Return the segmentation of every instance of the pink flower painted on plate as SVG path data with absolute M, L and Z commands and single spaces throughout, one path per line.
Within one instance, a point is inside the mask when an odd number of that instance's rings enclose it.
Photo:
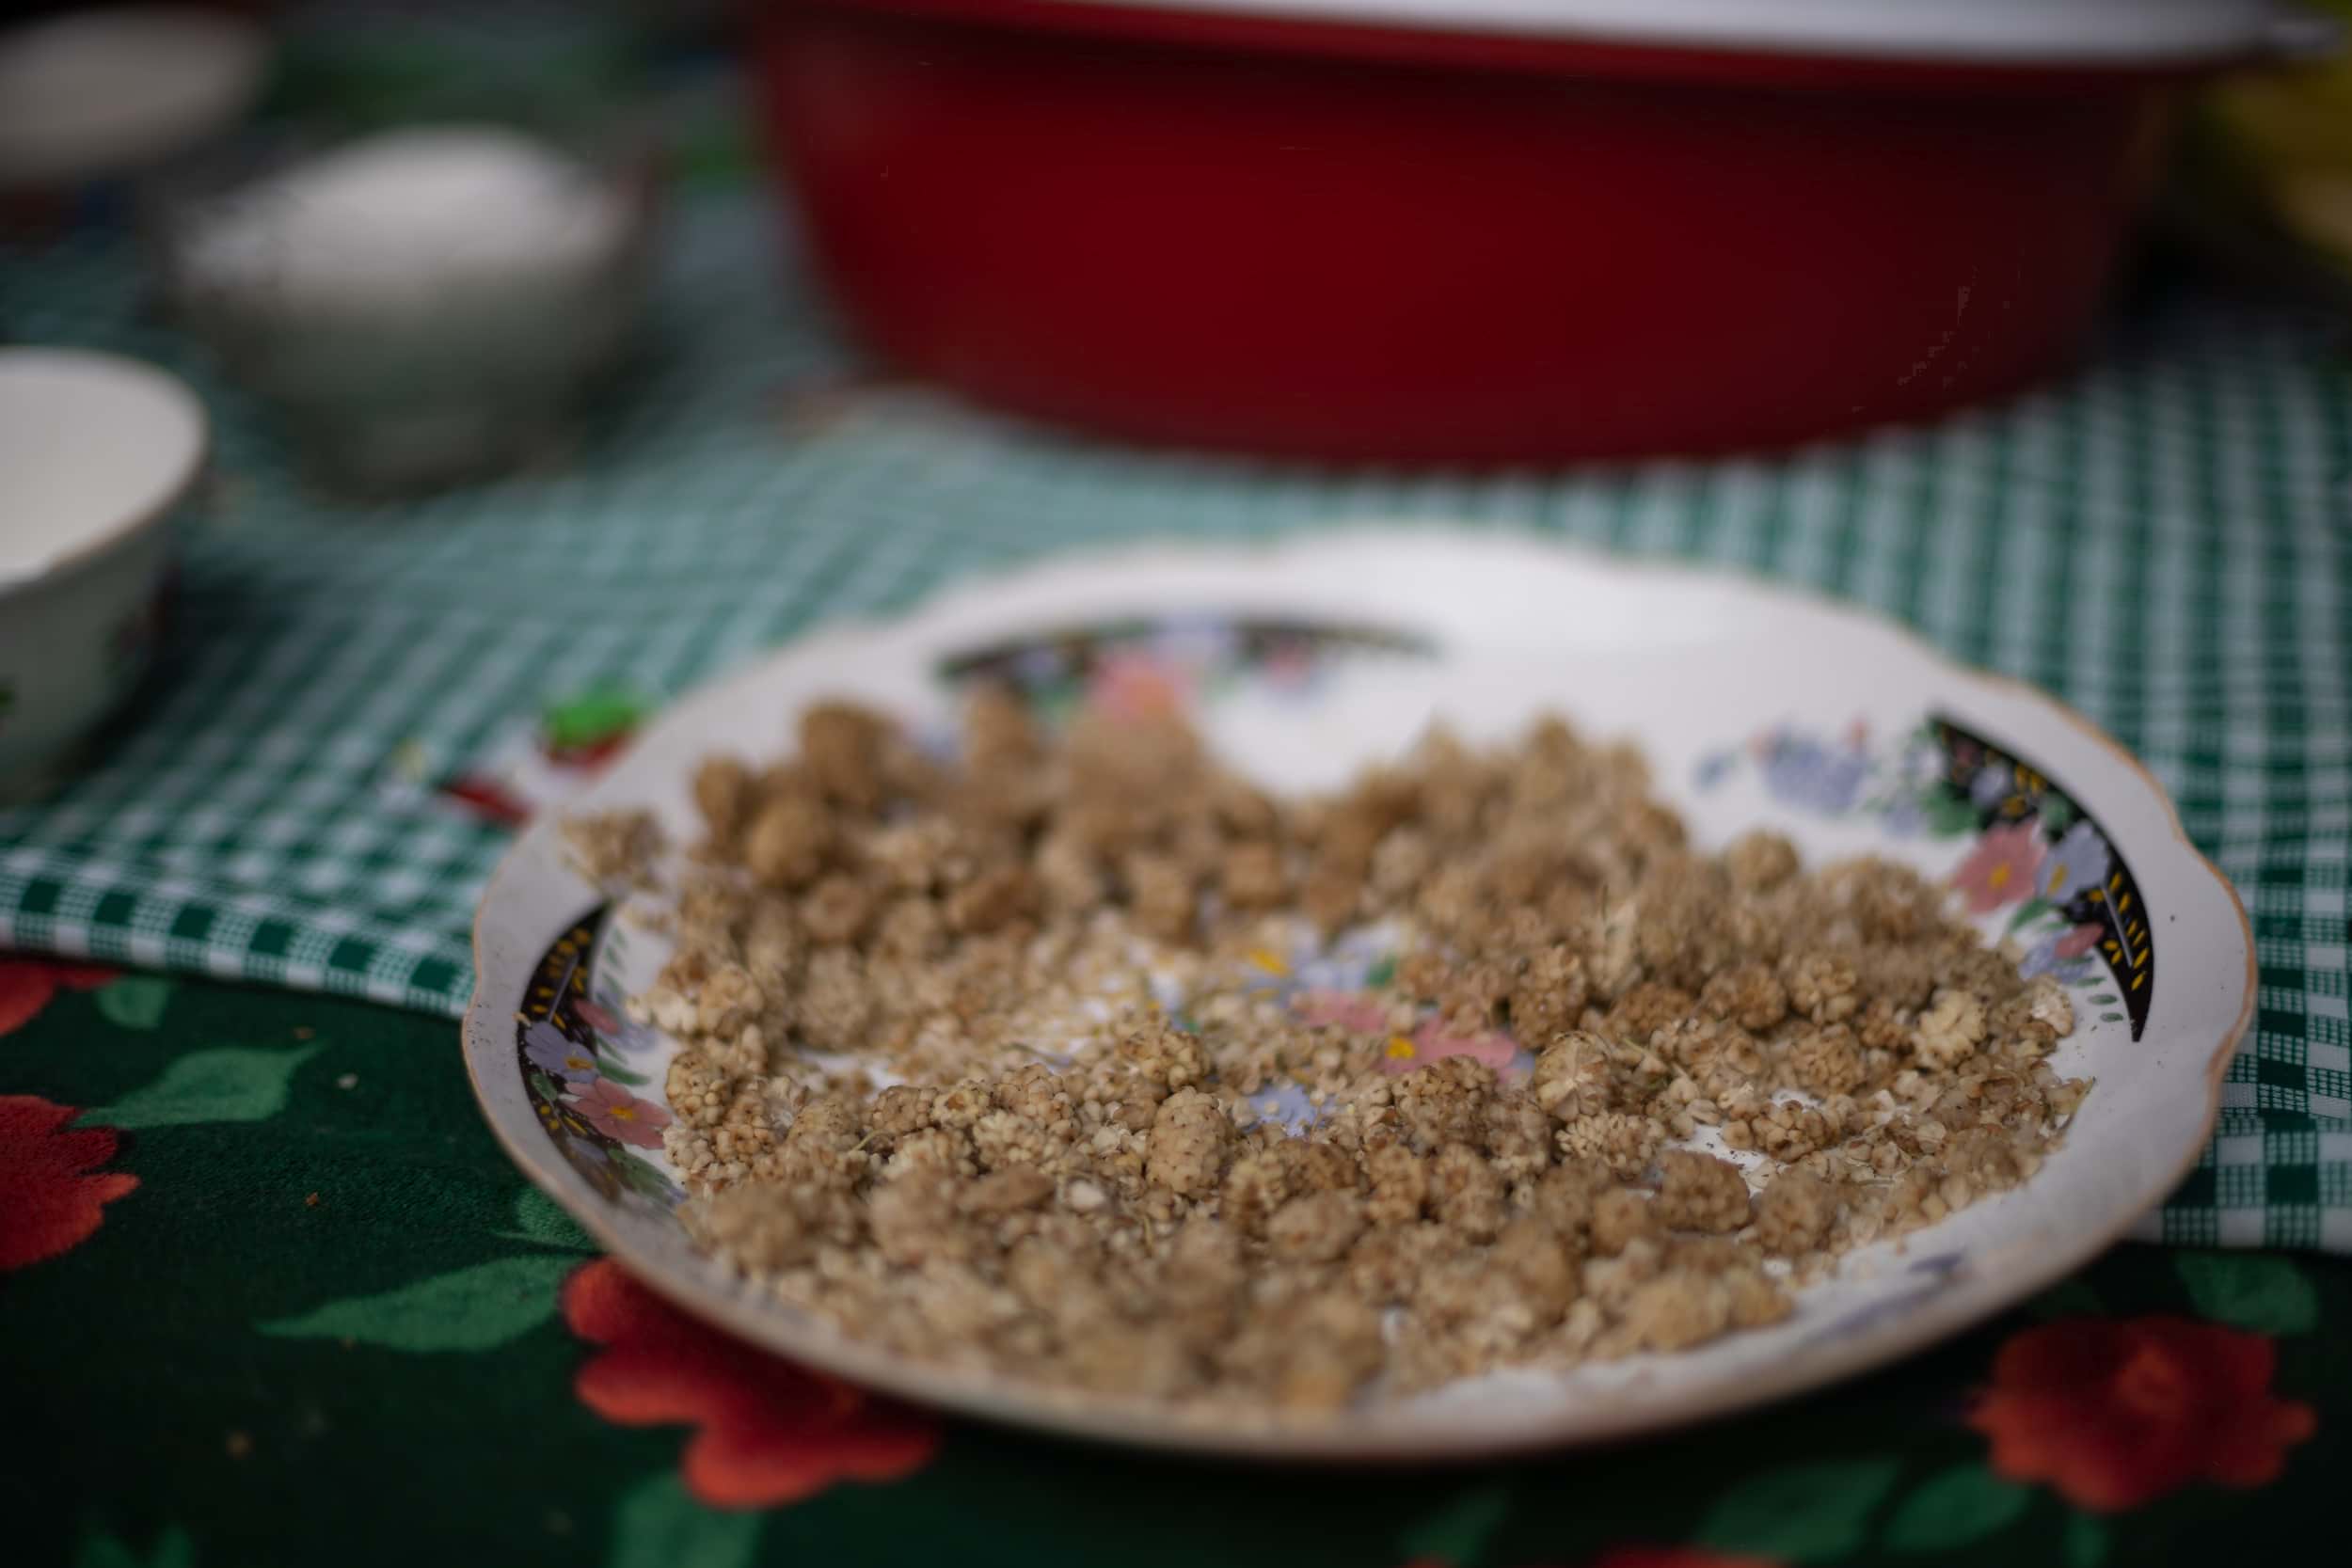
M 2093 951 L 2106 932 L 2096 924 L 2085 923 L 2036 943 L 2020 964 L 2020 977 L 2030 979 L 2043 974 L 2058 973 L 2064 966 Z
M 609 1079 L 598 1078 L 584 1083 L 564 1097 L 564 1101 L 595 1128 L 618 1141 L 648 1149 L 660 1147 L 662 1131 L 672 1119 L 668 1112 L 657 1103 L 638 1098 Z
M 1326 990 L 1311 990 L 1300 993 L 1292 1004 L 1300 1021 L 1311 1026 L 1340 1028 L 1355 1034 L 1375 1034 L 1389 1029 L 1389 1009 L 1376 998 L 1368 994 Z
M 1470 1056 L 1499 1073 L 1509 1068 L 1518 1055 L 1518 1046 L 1509 1036 L 1492 1032 L 1470 1035 L 1451 1035 L 1434 1019 L 1422 1023 L 1409 1039 L 1400 1035 L 1391 1039 L 1382 1061 L 1382 1069 L 1394 1075 L 1407 1072 L 1451 1056 Z
M 1979 915 L 2029 897 L 2037 889 L 2036 874 L 2043 858 L 2044 847 L 2035 822 L 2029 820 L 1988 829 L 1971 853 L 1951 875 L 1951 885 L 1964 895 L 1969 912 Z
M 1183 671 L 1141 654 L 1116 653 L 1106 656 L 1089 680 L 1087 706 L 1110 718 L 1130 721 L 1168 718 L 1184 710 L 1190 693 Z
M 1306 687 L 1316 672 L 1312 647 L 1304 642 L 1284 641 L 1269 650 L 1262 662 L 1260 674 L 1272 685 L 1284 688 Z
M 608 1035 L 621 1034 L 627 1026 L 622 1018 L 599 1004 L 585 1000 L 576 1000 L 573 1004 L 573 1011 L 582 1021 L 600 1033 Z

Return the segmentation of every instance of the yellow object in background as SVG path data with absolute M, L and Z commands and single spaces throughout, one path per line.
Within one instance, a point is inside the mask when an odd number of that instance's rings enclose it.
M 2352 281 L 2352 55 L 2341 37 L 2331 55 L 2310 63 L 2245 73 L 2216 86 L 2203 103 L 2202 122 L 2241 198 L 2254 203 L 2279 230 L 2345 280 Z M 2335 17 L 2352 36 L 2352 0 L 2303 0 L 2308 8 Z

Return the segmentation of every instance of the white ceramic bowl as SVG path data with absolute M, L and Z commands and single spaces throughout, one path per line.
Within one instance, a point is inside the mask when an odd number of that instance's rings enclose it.
M 197 7 L 106 7 L 54 17 L 0 31 L 0 186 L 63 186 L 142 170 L 206 141 L 240 119 L 261 91 L 270 54 L 267 34 L 246 19 Z
M 193 485 L 207 450 L 209 426 L 200 403 L 185 386 L 154 367 L 119 356 L 76 349 L 0 349 L 0 797 L 28 792 L 135 687 L 151 661 L 160 600 L 171 554 L 169 517 Z
M 658 215 L 656 158 L 644 141 L 624 131 L 557 149 L 580 165 L 609 209 L 546 236 L 545 254 L 515 254 L 511 232 L 430 265 L 400 245 L 401 264 L 378 264 L 364 254 L 375 230 L 356 219 L 348 234 L 272 237 L 269 225 L 238 232 L 246 219 L 288 199 L 275 187 L 287 168 L 234 170 L 222 189 L 190 188 L 164 206 L 159 290 L 176 322 L 207 346 L 237 379 L 278 407 L 314 475 L 332 487 L 366 496 L 417 491 L 537 461 L 569 444 L 583 399 L 624 360 L 641 317 Z M 373 142 L 512 129 L 414 126 Z M 312 161 L 340 155 L 326 147 Z

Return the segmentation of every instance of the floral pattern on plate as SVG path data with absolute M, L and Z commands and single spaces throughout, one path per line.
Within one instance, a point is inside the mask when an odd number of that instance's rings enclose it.
M 526 1170 L 663 1292 L 770 1348 L 844 1377 L 996 1419 L 1154 1447 L 1290 1458 L 1426 1457 L 1615 1436 L 1717 1414 L 1874 1366 L 2018 1301 L 2109 1243 L 2174 1183 L 2213 1124 L 2217 1066 L 2251 1017 L 2251 937 L 2228 884 L 2189 845 L 2159 785 L 2123 752 L 2039 693 L 1957 669 L 1901 633 L 1756 584 L 1497 538 L 1369 529 L 1273 547 L 1163 550 L 1040 567 L 955 591 L 900 621 L 831 632 L 668 705 L 580 799 L 585 809 L 655 808 L 675 831 L 691 831 L 688 778 L 701 755 L 739 741 L 744 712 L 784 712 L 826 689 L 945 716 L 958 686 L 995 674 L 1053 714 L 1195 707 L 1212 741 L 1283 789 L 1335 787 L 1349 768 L 1393 752 L 1439 714 L 1480 739 L 1557 706 L 1590 733 L 1631 740 L 1676 782 L 1694 833 L 1719 843 L 1760 821 L 1779 824 L 1808 861 L 1880 851 L 1979 904 L 1989 936 L 2018 920 L 2013 958 L 2083 983 L 2077 1016 L 2112 1005 L 2117 1016 L 2063 1041 L 2064 1069 L 2104 1079 L 2028 1202 L 1974 1205 L 1910 1251 L 1874 1244 L 1808 1292 L 1791 1321 L 1648 1367 L 1481 1383 L 1296 1432 L 1137 1412 L 1103 1402 L 1044 1400 L 1014 1381 L 959 1381 L 815 1331 L 696 1259 L 667 1204 L 610 1174 L 600 1189 L 578 1178 L 581 1164 L 641 1162 L 668 1193 L 676 1185 L 625 1101 L 658 1101 L 676 1042 L 653 1030 L 632 1037 L 598 976 L 627 995 L 660 973 L 660 936 L 584 909 L 616 895 L 587 882 L 543 815 L 492 880 L 477 929 L 483 973 L 465 1033 L 484 1109 Z M 1286 1006 L 1366 1022 L 1381 950 L 1291 952 L 1280 942 Z M 2115 954 L 2077 932 L 2091 876 L 2161 901 L 2166 972 L 2125 925 L 2107 926 Z M 1412 637 L 1324 638 L 1302 670 L 1292 641 L 1253 636 L 1252 616 L 1305 625 L 1409 627 Z M 2124 1027 L 2123 986 L 2100 1002 L 2117 957 L 2147 992 L 2145 1031 Z M 564 938 L 593 944 L 585 983 L 567 979 Z M 546 1018 L 558 1037 L 527 1067 L 522 1032 Z M 1411 1008 L 1380 1018 L 1422 1052 Z M 1963 716 L 1969 734 L 1920 723 L 1920 715 Z M 1759 713 L 1789 721 L 1747 746 Z M 1110 624 L 1131 605 L 1143 624 Z
M 658 1085 L 648 1089 L 651 1072 L 633 1069 L 627 1057 L 659 1050 L 659 1037 L 627 1021 L 601 958 L 628 939 L 626 924 L 611 919 L 611 906 L 600 906 L 573 924 L 542 957 L 516 1020 L 516 1060 L 538 1121 L 569 1164 L 609 1202 L 628 1202 L 667 1215 L 684 1197 L 660 1157 L 661 1132 L 672 1119 Z M 607 976 L 599 985 L 591 980 L 599 971 Z
M 2153 958 L 2136 885 L 2096 825 L 2042 772 L 1944 719 L 1928 719 L 1893 749 L 1878 748 L 1861 722 L 1834 736 L 1785 724 L 1708 754 L 1699 765 L 1699 787 L 1712 788 L 1747 765 L 1774 801 L 1820 816 L 1873 816 L 1890 834 L 1974 840 L 1947 880 L 1974 916 L 2007 915 L 2006 932 L 2026 947 L 2020 970 L 2080 988 L 2096 983 L 2103 956 L 2117 988 L 2090 996 L 2106 1020 L 2143 1024 Z M 1430 657 L 1426 641 L 1373 627 L 1206 615 L 1115 623 L 1001 644 L 939 661 L 935 674 L 954 686 L 1002 680 L 1053 723 L 1088 710 L 1115 719 L 1143 719 L 1198 707 L 1253 682 L 1305 700 L 1334 659 L 1375 655 Z M 571 1164 L 612 1201 L 631 1194 L 667 1211 L 682 1196 L 660 1148 L 670 1115 L 653 1075 L 663 1055 L 661 1036 L 628 1017 L 618 982 L 630 926 L 605 904 L 584 914 L 544 956 L 517 1032 L 518 1058 L 542 1124 Z M 1384 992 L 1401 955 L 1397 931 L 1374 925 L 1325 939 L 1303 926 L 1283 949 L 1252 954 L 1253 982 L 1307 1024 L 1390 1035 L 1384 1068 L 1400 1075 L 1453 1055 L 1468 1055 L 1510 1077 L 1532 1070 L 1532 1053 L 1506 1030 L 1462 1037 L 1444 1029 L 1432 1007 L 1405 1016 Z M 1277 1085 L 1257 1099 L 1259 1113 L 1296 1132 L 1322 1114 L 1296 1085 Z M 1172 989 L 1160 999 L 1182 1027 L 1185 999 Z M 935 748 L 953 744 L 945 733 L 925 737 Z
M 991 646 L 942 660 L 937 673 L 954 686 L 993 680 L 1009 686 L 1048 721 L 1060 721 L 1084 708 L 1117 718 L 1167 715 L 1218 697 L 1247 678 L 1275 692 L 1308 698 L 1336 658 L 1371 654 L 1427 657 L 1436 651 L 1426 638 L 1378 626 L 1203 613 L 1197 615 L 1120 621 Z
M 1522 1075 L 1533 1068 L 1532 1058 L 1508 1033 L 1498 1030 L 1460 1036 L 1442 1028 L 1434 1006 L 1419 1007 L 1410 1020 L 1399 1019 L 1393 1001 L 1380 995 L 1391 983 L 1401 956 L 1398 932 L 1387 923 L 1351 928 L 1327 941 L 1302 925 L 1283 952 L 1262 948 L 1248 957 L 1254 973 L 1244 978 L 1244 988 L 1270 994 L 1307 1026 L 1341 1028 L 1352 1034 L 1390 1034 L 1383 1069 L 1401 1074 L 1450 1056 L 1469 1055 L 1504 1075 Z
M 1834 736 L 1786 723 L 1704 757 L 1696 780 L 1701 790 L 1718 786 L 1742 767 L 1753 768 L 1767 794 L 1784 805 L 1828 816 L 1870 816 L 1896 836 L 1969 839 L 1969 848 L 1947 879 L 1973 917 L 1999 920 L 1998 932 L 2023 948 L 2019 972 L 2029 978 L 2046 974 L 2087 995 L 2103 1022 L 2127 1022 L 2136 1039 L 2145 1028 L 2155 970 L 2151 921 L 2137 882 L 2103 830 L 2055 781 L 2032 765 L 1944 718 L 1931 716 L 1892 748 L 1876 747 L 1867 727 L 1858 723 Z
M 612 903 L 601 903 L 579 917 L 544 953 L 516 1022 L 516 1056 L 536 1117 L 565 1159 L 610 1202 L 643 1202 L 667 1214 L 684 1197 L 662 1148 L 662 1131 L 673 1119 L 658 1075 L 666 1063 L 666 1042 L 658 1032 L 629 1018 L 617 974 L 626 971 L 631 927 Z M 1062 722 L 1084 709 L 1116 719 L 1148 719 L 1209 704 L 1249 684 L 1305 700 L 1335 660 L 1375 655 L 1427 658 L 1436 649 L 1425 639 L 1373 626 L 1203 614 L 1118 622 L 996 645 L 941 660 L 934 673 L 950 687 L 1002 680 L 1050 722 Z M 1359 938 L 1281 958 L 1308 979 L 1287 987 L 1302 1015 L 1369 1005 L 1367 973 L 1396 960 L 1376 938 Z M 593 773 L 643 716 L 620 696 L 605 694 L 549 711 L 537 744 L 550 758 Z M 1523 1055 L 1505 1036 L 1458 1039 L 1440 1031 L 1432 1018 L 1392 1040 L 1391 1061 L 1399 1072 L 1451 1054 L 1473 1054 L 1502 1069 Z M 1302 1091 L 1288 1085 L 1267 1097 L 1264 1113 L 1298 1127 L 1317 1115 Z M 939 731 L 917 738 L 944 755 L 954 736 Z M 1182 999 L 1170 993 L 1164 1003 L 1181 1016 Z

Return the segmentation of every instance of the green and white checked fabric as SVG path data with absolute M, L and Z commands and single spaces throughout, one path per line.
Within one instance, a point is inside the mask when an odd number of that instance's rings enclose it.
M 102 344 L 181 367 L 207 390 L 220 423 L 220 483 L 186 557 L 183 613 L 155 688 L 96 769 L 50 804 L 0 813 L 0 944 L 320 989 L 454 1014 L 467 995 L 469 908 L 503 838 L 387 788 L 402 755 L 453 768 L 555 696 L 606 684 L 660 697 L 821 617 L 896 609 L 955 577 L 1068 547 L 1149 534 L 1244 538 L 1348 518 L 1437 516 L 1545 531 L 1634 551 L 1738 563 L 1855 597 L 1912 624 L 1959 657 L 2042 683 L 2101 721 L 2151 764 L 2253 912 L 2262 976 L 2258 1026 L 2229 1073 L 2222 1130 L 2197 1173 L 2146 1230 L 2173 1241 L 2352 1250 L 2352 1031 L 2347 1030 L 2346 886 L 2352 783 L 2352 374 L 2309 322 L 2206 300 L 2176 300 L 2121 330 L 2086 374 L 2001 409 L 1768 462 L 1661 463 L 1564 474 L 1414 477 L 1280 468 L 1081 446 L 897 392 L 849 395 L 828 420 L 787 420 L 788 393 L 836 385 L 851 367 L 790 267 L 771 254 L 764 210 L 713 198 L 684 213 L 658 298 L 659 352 L 574 467 L 415 505 L 356 511 L 313 500 L 286 470 L 264 420 L 136 315 L 132 255 L 92 243 L 0 258 L 0 330 L 23 341 Z

